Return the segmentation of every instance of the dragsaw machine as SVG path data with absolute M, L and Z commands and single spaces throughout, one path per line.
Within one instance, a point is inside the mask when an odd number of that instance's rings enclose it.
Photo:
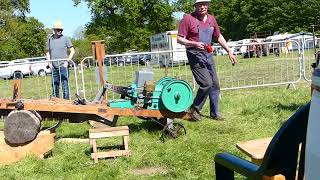
M 163 131 L 175 138 L 180 133 L 186 133 L 184 128 L 180 123 L 173 122 L 173 118 L 190 119 L 190 116 L 187 111 L 193 101 L 192 90 L 191 86 L 185 81 L 169 77 L 164 77 L 157 81 L 154 80 L 154 75 L 152 71 L 145 70 L 136 72 L 135 81 L 129 86 L 117 86 L 108 83 L 103 80 L 102 71 L 102 60 L 105 55 L 103 41 L 97 41 L 92 43 L 95 50 L 95 58 L 97 59 L 99 67 L 100 80 L 103 87 L 97 94 L 95 99 L 90 103 L 77 95 L 77 100 L 73 101 L 59 99 L 55 98 L 36 100 L 19 99 L 17 93 L 19 89 L 18 83 L 14 84 L 14 94 L 12 99 L 0 99 L 0 115 L 5 116 L 4 131 L 5 139 L 12 144 L 20 144 L 32 141 L 40 130 L 41 124 L 41 120 L 47 118 L 55 118 L 60 121 L 56 124 L 48 129 L 53 131 L 60 125 L 63 119 L 68 119 L 74 122 L 79 122 L 91 120 L 115 127 L 119 116 L 133 116 L 154 121 L 164 127 Z M 116 99 L 106 100 L 106 95 L 109 90 L 120 95 L 120 99 Z

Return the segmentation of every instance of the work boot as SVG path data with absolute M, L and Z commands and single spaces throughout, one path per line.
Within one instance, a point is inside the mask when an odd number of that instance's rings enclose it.
M 219 121 L 223 121 L 226 119 L 220 115 L 216 116 L 212 115 L 210 115 L 210 118 L 213 120 Z
M 197 109 L 193 108 L 195 107 L 190 107 L 189 112 L 191 119 L 191 120 L 196 121 L 200 121 L 201 119 L 201 117 Z

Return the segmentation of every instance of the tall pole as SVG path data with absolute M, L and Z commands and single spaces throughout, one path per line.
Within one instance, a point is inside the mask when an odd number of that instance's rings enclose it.
M 305 174 L 306 180 L 308 180 L 319 179 L 320 175 L 319 166 L 320 168 L 320 143 L 319 139 L 320 133 L 319 128 L 320 130 L 320 123 L 319 119 L 320 113 L 319 108 L 320 110 L 320 69 L 316 68 L 313 73 L 312 80 L 312 96 L 309 115 L 308 123 L 306 140 L 305 163 Z
M 316 63 L 315 66 L 318 66 L 319 62 L 317 59 L 317 53 L 316 44 L 315 31 L 315 27 L 320 25 L 316 25 L 312 24 L 311 27 L 312 27 L 313 39 L 314 52 L 315 62 Z

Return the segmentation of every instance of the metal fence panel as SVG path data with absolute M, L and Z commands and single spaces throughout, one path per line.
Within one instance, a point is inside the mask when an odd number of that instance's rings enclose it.
M 51 69 L 47 67 L 48 63 L 51 62 L 65 61 L 67 59 L 54 60 L 46 61 L 45 58 L 38 61 L 30 61 L 31 58 L 23 59 L 11 61 L 6 61 L 9 63 L 0 63 L 0 98 L 12 98 L 13 94 L 13 79 L 21 79 L 21 99 L 47 99 L 52 97 L 52 76 Z M 79 93 L 78 82 L 79 74 L 77 73 L 76 64 L 72 61 L 68 59 L 69 69 L 69 89 L 70 99 L 74 99 L 76 93 Z M 60 90 L 60 98 L 62 94 L 62 90 Z M 36 57 L 31 59 L 37 59 Z M 60 89 L 62 87 L 60 83 Z
M 311 68 L 309 64 L 313 63 L 314 55 L 306 40 L 301 50 L 300 46 L 300 42 L 292 41 L 294 49 L 289 52 L 285 47 L 285 41 L 243 44 L 232 47 L 239 63 L 232 67 L 227 55 L 220 46 L 215 46 L 214 57 L 221 88 L 223 90 L 246 88 L 277 85 L 288 84 L 293 84 L 299 81 L 304 76 L 306 80 L 310 80 Z M 197 87 L 192 74 L 183 49 L 178 51 L 167 51 L 149 52 L 118 54 L 105 56 L 103 63 L 103 68 L 104 80 L 112 84 L 122 86 L 128 86 L 135 81 L 136 71 L 153 71 L 155 81 L 167 76 L 173 77 L 187 81 L 196 91 Z M 0 98 L 12 98 L 12 77 L 5 77 L 5 74 L 11 69 L 21 66 L 30 71 L 21 77 L 22 86 L 21 97 L 25 99 L 37 99 L 50 98 L 52 95 L 52 73 L 39 71 L 41 66 L 48 63 L 48 61 L 33 61 L 29 59 L 15 64 L 8 61 L 2 61 L 0 64 L 0 77 L 4 78 L 0 82 Z M 70 99 L 75 99 L 75 94 L 79 94 L 89 101 L 93 100 L 97 94 L 102 88 L 99 78 L 97 61 L 90 57 L 86 57 L 81 61 L 79 69 L 73 61 L 68 62 L 73 65 L 69 69 L 69 73 Z M 111 92 L 108 92 L 108 97 L 113 99 L 119 96 Z M 62 60 L 50 60 L 53 62 Z M 80 80 L 78 85 L 78 79 Z
M 309 39 L 305 40 L 302 47 L 304 57 L 303 55 L 303 59 L 303 76 L 305 79 L 306 80 L 310 82 L 311 80 L 312 73 L 313 69 L 312 70 L 311 64 L 315 62 L 315 58 L 316 49 L 314 49 L 315 45 L 319 45 L 320 43 L 320 38 L 316 38 L 314 43 L 313 39 Z
M 220 82 L 221 90 L 246 88 L 287 84 L 293 84 L 299 81 L 302 77 L 301 68 L 300 47 L 289 53 L 285 51 L 284 41 L 277 41 L 279 42 L 263 43 L 253 43 L 234 46 L 234 49 L 240 49 L 245 47 L 246 51 L 240 52 L 236 52 L 238 63 L 234 66 L 232 66 L 226 54 L 216 53 L 215 59 L 217 66 L 218 75 Z M 215 48 L 220 52 L 221 46 L 216 46 Z M 299 47 L 298 42 L 294 41 L 295 46 Z

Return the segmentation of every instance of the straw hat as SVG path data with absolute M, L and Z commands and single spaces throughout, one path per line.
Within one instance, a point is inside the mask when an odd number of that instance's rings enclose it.
M 194 5 L 201 2 L 211 2 L 211 0 L 195 0 Z
M 54 22 L 52 29 L 63 29 L 62 22 L 58 20 Z

